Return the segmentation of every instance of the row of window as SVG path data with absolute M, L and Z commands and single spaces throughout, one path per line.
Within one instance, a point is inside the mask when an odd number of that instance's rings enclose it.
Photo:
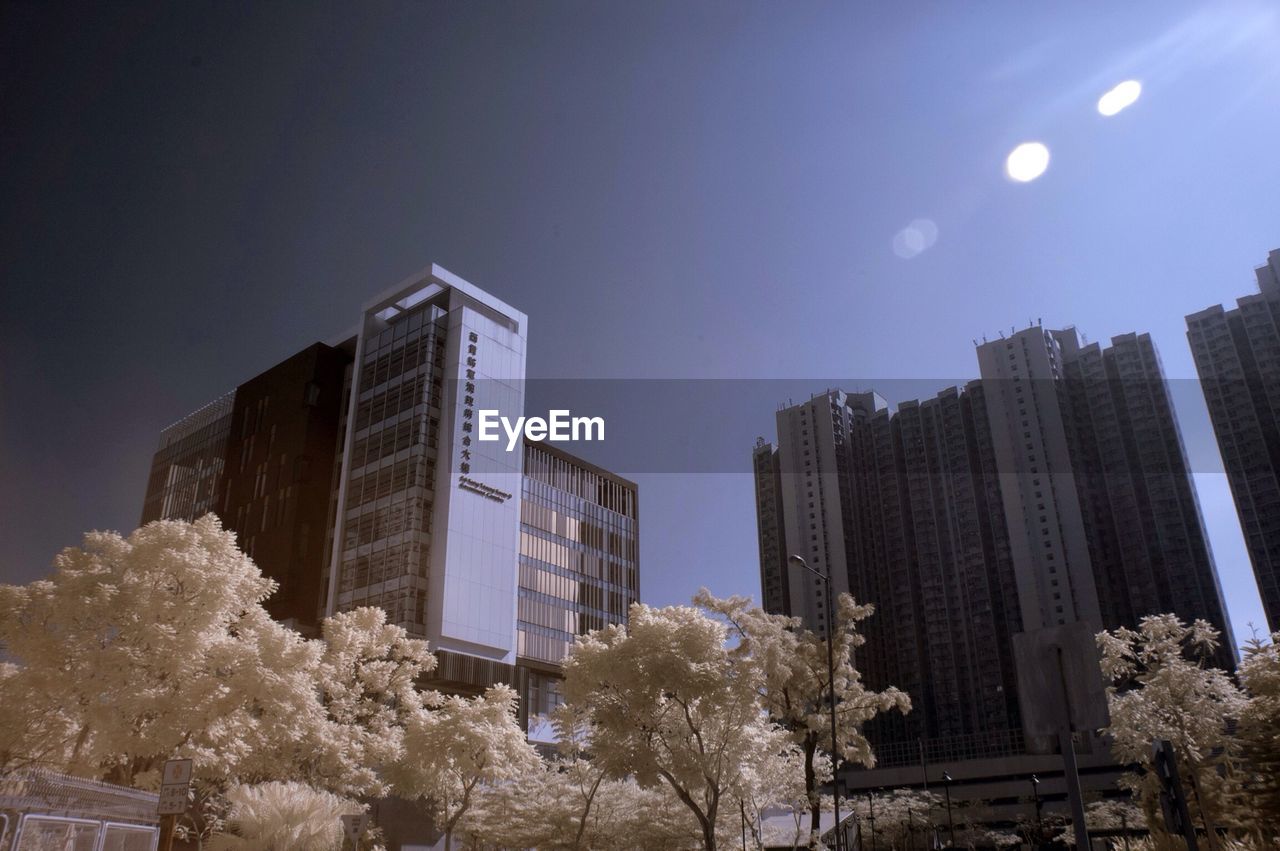
M 628 517 L 634 517 L 636 513 L 636 492 L 633 488 L 558 457 L 533 444 L 526 444 L 524 458 L 524 473 L 526 477 Z
M 414 541 L 398 544 L 346 560 L 343 566 L 340 587 L 342 591 L 379 584 L 398 576 L 414 575 L 424 579 L 427 574 L 425 549 L 421 543 Z

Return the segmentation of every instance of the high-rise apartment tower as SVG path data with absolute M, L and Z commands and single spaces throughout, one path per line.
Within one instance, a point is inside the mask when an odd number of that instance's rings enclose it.
M 1280 249 L 1271 251 L 1265 264 L 1255 270 L 1259 293 L 1238 298 L 1234 310 L 1215 306 L 1187 316 L 1188 337 L 1247 546 L 1270 630 L 1280 630 Z

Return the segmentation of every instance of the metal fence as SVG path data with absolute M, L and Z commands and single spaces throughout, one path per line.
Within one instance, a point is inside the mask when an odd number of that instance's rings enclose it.
M 988 733 L 919 740 L 900 741 L 878 744 L 875 748 L 877 767 L 885 768 L 921 763 L 922 751 L 925 761 L 931 764 L 972 759 L 1005 757 L 1026 753 L 1026 747 L 1021 730 L 1007 730 Z
M 40 769 L 28 769 L 0 776 L 0 848 L 4 851 L 154 851 L 158 839 L 157 794 Z

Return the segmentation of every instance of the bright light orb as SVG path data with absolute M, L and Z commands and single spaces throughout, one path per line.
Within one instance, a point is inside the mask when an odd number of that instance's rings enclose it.
M 902 259 L 909 260 L 920 254 L 929 248 L 936 242 L 938 234 L 938 227 L 931 219 L 915 219 L 897 233 L 893 240 L 893 249 L 895 254 Z
M 1142 89 L 1140 82 L 1133 80 L 1126 80 L 1105 93 L 1100 97 L 1097 103 L 1097 109 L 1100 114 L 1108 117 L 1113 116 L 1134 103 L 1140 96 Z
M 1005 165 L 1006 175 L 1012 180 L 1018 182 L 1030 182 L 1041 176 L 1048 167 L 1050 156 L 1048 148 L 1040 142 L 1029 142 L 1018 145 L 1008 156 Z

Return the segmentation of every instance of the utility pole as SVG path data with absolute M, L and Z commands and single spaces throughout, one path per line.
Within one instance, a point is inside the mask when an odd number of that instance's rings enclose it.
M 1080 851 L 1090 851 L 1090 846 L 1073 740 L 1070 697 L 1066 679 L 1066 674 L 1062 646 L 1055 647 L 1061 692 L 1059 740 L 1064 762 L 1064 779 L 1072 812 L 1073 826 L 1076 848 Z
M 820 572 L 809 566 L 805 560 L 798 555 L 792 554 L 788 560 L 788 564 L 795 564 L 822 579 L 825 585 L 826 611 L 826 620 L 825 627 L 827 650 L 828 682 L 830 702 L 830 724 L 832 740 L 832 749 L 831 754 L 833 775 L 832 780 L 835 838 L 835 851 L 844 851 L 841 841 L 839 789 L 838 783 L 840 759 L 839 754 L 840 750 L 837 735 L 836 690 L 835 686 L 833 637 L 834 633 L 834 616 L 831 580 L 829 572 Z

